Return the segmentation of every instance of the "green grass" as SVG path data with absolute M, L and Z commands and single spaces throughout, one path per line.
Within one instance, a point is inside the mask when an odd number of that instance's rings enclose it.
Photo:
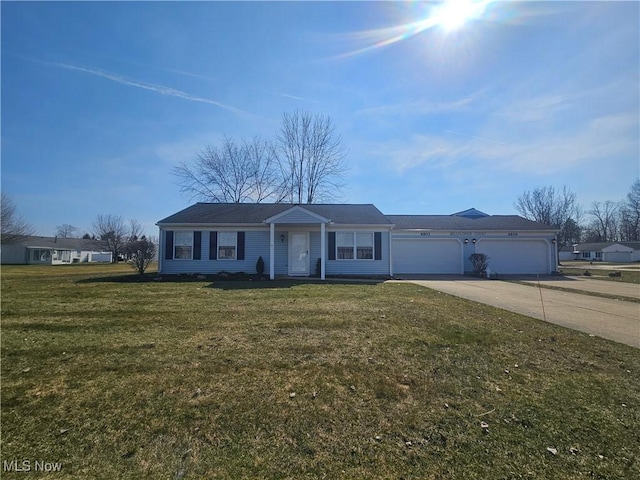
M 617 479 L 640 478 L 640 354 L 639 350 L 409 284 L 388 283 L 220 282 L 121 282 L 119 276 L 132 274 L 126 266 L 2 267 L 2 460 L 62 462 L 62 470 L 50 478 L 141 478 L 158 479 L 245 478 L 564 479 L 583 478 Z M 4 472 L 2 478 L 26 478 L 24 473 Z
M 563 275 L 576 276 L 584 276 L 584 272 L 588 270 L 591 274 L 590 278 L 594 279 L 610 281 L 640 284 L 640 270 L 622 270 L 598 268 L 597 269 L 586 267 L 580 267 L 562 266 L 558 269 Z M 620 272 L 622 276 L 616 277 L 610 277 L 608 273 Z

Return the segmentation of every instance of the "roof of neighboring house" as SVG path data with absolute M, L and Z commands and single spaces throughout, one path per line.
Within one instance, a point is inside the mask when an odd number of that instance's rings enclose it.
M 88 239 L 33 236 L 25 236 L 15 243 L 20 244 L 28 248 L 54 249 L 65 250 L 101 251 L 107 250 L 107 246 L 105 242 L 98 240 Z
M 626 246 L 635 250 L 640 250 L 640 241 L 633 242 L 606 242 L 588 243 L 578 244 L 575 249 L 577 251 L 601 251 L 602 249 L 615 244 L 618 244 Z
M 238 203 L 197 203 L 159 221 L 157 225 L 186 224 L 263 224 L 265 220 L 299 205 L 296 204 L 272 204 L 264 203 L 260 204 Z M 390 221 L 373 204 L 304 204 L 300 207 L 330 220 L 333 224 L 374 225 L 390 225 Z
M 553 227 L 526 219 L 516 215 L 493 215 L 468 217 L 457 214 L 451 215 L 388 215 L 389 220 L 394 223 L 397 229 L 416 229 L 476 231 L 483 230 L 522 230 L 555 231 Z

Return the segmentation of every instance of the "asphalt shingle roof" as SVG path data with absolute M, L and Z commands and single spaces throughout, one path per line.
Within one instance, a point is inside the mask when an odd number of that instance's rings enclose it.
M 171 224 L 262 224 L 264 220 L 296 206 L 295 204 L 252 204 L 234 203 L 230 204 L 212 203 L 197 203 L 159 221 L 157 225 Z M 305 204 L 300 206 L 308 211 L 329 219 L 336 224 L 387 225 L 391 223 L 374 205 L 370 204 L 347 205 L 343 204 Z
M 624 242 L 607 242 L 589 243 L 577 244 L 575 250 L 578 251 L 600 251 L 605 248 L 611 245 L 618 244 L 626 246 L 635 250 L 640 250 L 640 242 Z
M 25 236 L 16 242 L 26 247 L 35 248 L 58 249 L 85 250 L 83 251 L 100 251 L 107 250 L 106 243 L 98 240 L 87 239 L 51 237 L 35 236 Z

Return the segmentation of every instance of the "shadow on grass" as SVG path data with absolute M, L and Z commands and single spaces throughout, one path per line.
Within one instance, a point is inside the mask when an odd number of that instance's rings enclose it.
M 146 274 L 143 276 L 135 273 L 133 274 L 115 275 L 111 275 L 100 277 L 94 277 L 78 280 L 75 282 L 81 284 L 90 283 L 137 283 L 152 282 L 156 281 L 157 274 Z M 197 281 L 195 278 L 189 281 Z
M 304 279 L 287 279 L 265 280 L 248 281 L 228 280 L 218 280 L 211 283 L 207 288 L 226 290 L 272 289 L 289 289 L 295 287 L 307 285 L 373 285 L 383 283 L 385 279 L 362 279 L 334 278 L 325 280 L 321 280 L 312 278 L 306 278 Z
M 388 278 L 350 278 L 346 277 L 321 279 L 307 277 L 298 279 L 288 278 L 269 280 L 263 276 L 235 274 L 222 276 L 216 275 L 187 275 L 183 274 L 169 275 L 146 274 L 142 276 L 135 274 L 113 275 L 81 279 L 76 282 L 81 284 L 86 283 L 191 283 L 212 282 L 206 288 L 211 288 L 227 290 L 268 289 L 287 289 L 302 285 L 315 284 L 328 285 L 332 284 L 351 285 L 376 284 L 383 283 Z

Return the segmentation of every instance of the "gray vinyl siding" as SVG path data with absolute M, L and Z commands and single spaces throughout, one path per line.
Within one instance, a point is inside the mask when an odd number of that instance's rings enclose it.
M 175 229 L 172 231 L 201 231 L 201 260 L 165 260 L 165 231 L 161 230 L 161 250 L 159 254 L 162 274 L 215 274 L 222 271 L 231 272 L 244 272 L 248 274 L 256 274 L 255 268 L 258 259 L 261 255 L 265 264 L 264 274 L 269 275 L 270 250 L 269 245 L 269 230 L 259 231 L 254 230 L 245 231 L 245 260 L 209 260 L 209 231 L 230 231 L 226 229 Z M 389 275 L 389 231 L 381 231 L 381 242 L 382 260 L 327 260 L 326 267 L 326 275 Z M 289 230 L 276 228 L 274 239 L 275 275 L 289 275 L 288 255 Z M 311 276 L 315 275 L 316 262 L 321 255 L 321 244 L 320 231 L 310 231 L 309 272 Z M 369 232 L 380 231 L 373 229 L 346 229 L 343 231 L 356 231 Z M 328 250 L 328 231 L 325 240 L 325 245 Z M 294 231 L 302 231 L 299 227 Z M 327 250 L 325 258 L 329 257 Z M 284 241 L 280 238 L 284 234 Z
M 210 241 L 209 230 L 202 230 L 201 241 L 201 260 L 170 260 L 164 259 L 165 243 L 162 239 L 163 250 L 161 254 L 162 262 L 162 274 L 178 274 L 182 273 L 199 274 L 213 274 L 223 272 L 243 272 L 249 274 L 255 274 L 257 260 L 261 255 L 265 263 L 265 269 L 264 273 L 268 275 L 269 269 L 269 231 L 245 231 L 245 260 L 209 260 L 209 253 Z

